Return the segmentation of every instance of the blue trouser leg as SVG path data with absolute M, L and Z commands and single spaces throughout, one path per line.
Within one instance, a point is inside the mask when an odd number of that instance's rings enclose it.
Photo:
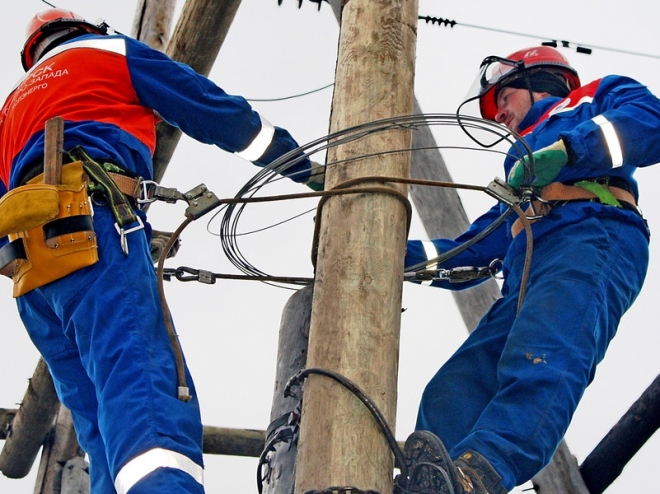
M 21 303 L 21 315 L 27 326 L 29 325 L 31 338 L 39 350 L 43 349 L 42 354 L 49 366 L 51 374 L 61 378 L 53 381 L 60 399 L 72 413 L 72 417 L 79 441 L 84 451 L 88 453 L 90 460 L 91 493 L 114 493 L 113 479 L 108 467 L 104 444 L 98 428 L 97 409 L 98 403 L 96 399 L 94 386 L 81 363 L 78 349 L 66 338 L 61 330 L 61 323 L 43 298 L 31 296 L 31 304 Z
M 146 234 L 141 230 L 128 235 L 129 257 L 122 253 L 112 217 L 107 208 L 97 207 L 94 221 L 99 243 L 100 262 L 18 298 L 19 310 L 30 335 L 49 365 L 62 401 L 72 412 L 81 444 L 90 455 L 92 465 L 106 464 L 105 473 L 93 467 L 92 482 L 100 486 L 94 493 L 114 493 L 113 479 L 127 463 L 140 454 L 155 448 L 161 448 L 179 453 L 201 466 L 203 462 L 201 449 L 202 429 L 198 404 L 191 378 L 187 373 L 193 401 L 186 403 L 178 400 L 175 361 L 165 326 Z M 203 493 L 203 488 L 190 476 L 174 469 L 164 469 L 153 472 L 152 478 L 170 477 L 176 480 L 160 482 L 164 487 L 156 491 L 166 493 Z M 131 492 L 148 482 L 146 478 L 134 486 Z
M 503 299 L 497 302 L 458 351 L 440 370 L 428 385 L 421 402 L 417 428 L 432 430 L 444 441 L 454 458 L 470 448 L 485 456 L 502 476 L 504 488 L 510 489 L 528 480 L 550 461 L 569 424 L 575 409 L 616 331 L 620 318 L 633 302 L 642 286 L 648 262 L 648 241 L 638 221 L 629 221 L 630 216 L 612 209 L 612 213 L 584 219 L 579 223 L 565 225 L 552 235 L 545 235 L 535 243 L 530 281 L 520 314 L 516 315 L 520 276 L 524 259 L 521 249 L 507 261 L 509 272 L 503 291 Z
M 441 438 L 448 450 L 460 442 L 472 428 L 487 405 L 497 392 L 498 387 L 497 372 L 497 365 L 508 334 L 508 326 L 510 319 L 510 311 L 505 307 L 500 307 L 510 302 L 503 298 L 498 300 L 469 337 L 428 383 L 424 391 L 418 413 L 416 429 L 432 431 Z

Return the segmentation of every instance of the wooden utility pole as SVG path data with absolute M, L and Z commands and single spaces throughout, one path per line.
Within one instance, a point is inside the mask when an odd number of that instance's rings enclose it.
M 145 0 L 139 0 L 138 2 L 131 36 L 160 51 L 164 51 L 168 44 L 176 0 L 160 0 L 156 2 Z
M 373 400 L 391 426 L 395 421 L 403 262 L 406 238 L 406 208 L 400 199 L 382 192 L 332 197 L 322 210 L 316 275 L 309 340 L 308 368 L 324 368 L 340 374 L 354 382 Z M 410 114 L 412 110 L 417 16 L 417 0 L 349 0 L 343 7 L 331 127 L 331 132 L 387 117 Z M 385 492 L 391 489 L 393 461 L 386 439 L 367 409 L 356 397 L 335 382 L 322 376 L 311 375 L 305 384 L 295 490 L 297 494 L 333 486 L 353 486 Z M 375 134 L 355 142 L 330 148 L 327 162 L 347 163 L 331 167 L 326 173 L 326 188 L 330 189 L 349 180 L 367 176 L 408 177 L 410 152 L 362 158 L 383 151 L 410 148 L 411 134 L 410 130 L 393 130 Z M 383 182 L 379 185 L 407 194 L 406 188 Z
M 621 473 L 625 466 L 660 427 L 660 374 L 601 441 L 580 466 L 580 471 L 590 494 L 601 494 Z
M 171 39 L 167 45 L 166 54 L 175 60 L 186 64 L 202 75 L 208 76 L 226 36 L 240 4 L 242 0 L 187 0 L 184 6 Z M 157 128 L 157 144 L 153 159 L 154 180 L 160 181 L 179 141 L 181 134 L 180 130 L 162 121 Z
M 59 407 L 59 403 L 47 365 L 44 360 L 40 359 L 29 384 L 21 405 L 12 422 L 10 431 L 0 454 L 0 471 L 9 478 L 23 478 L 29 473 L 40 448 L 48 432 L 51 428 Z
M 283 311 L 280 328 L 273 402 L 271 410 L 269 433 L 266 439 L 266 461 L 260 473 L 263 477 L 263 494 L 281 494 L 293 492 L 296 475 L 296 463 L 298 444 L 298 438 L 295 428 L 290 425 L 296 418 L 293 414 L 298 413 L 299 396 L 285 396 L 284 392 L 291 377 L 306 368 L 313 289 L 313 284 L 296 292 L 288 301 Z M 288 429 L 289 435 L 285 435 Z
M 68 483 L 75 483 L 75 493 L 89 493 L 89 475 L 88 466 L 84 460 L 84 453 L 81 449 L 74 430 L 70 411 L 61 404 L 55 423 L 43 447 L 42 455 L 34 491 L 35 494 L 60 494 L 63 490 L 63 485 L 67 483 L 63 476 L 64 472 L 68 473 Z

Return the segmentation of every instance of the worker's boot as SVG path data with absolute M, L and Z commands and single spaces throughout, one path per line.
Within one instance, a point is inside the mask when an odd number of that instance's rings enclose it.
M 500 476 L 486 459 L 478 453 L 473 451 L 466 451 L 453 463 L 458 472 L 457 476 L 459 483 L 462 483 L 463 492 L 467 493 L 484 494 L 506 494 L 507 490 L 502 485 Z
M 501 478 L 487 461 L 480 454 L 473 452 L 466 452 L 456 462 L 452 461 L 445 447 L 438 437 L 428 431 L 416 431 L 407 438 L 404 450 L 404 454 L 407 472 L 407 476 L 401 474 L 395 478 L 394 489 L 394 494 L 506 494 L 506 490 L 501 486 Z
M 438 437 L 428 431 L 420 430 L 412 433 L 405 442 L 404 453 L 406 473 L 402 467 L 401 474 L 395 478 L 394 487 L 394 494 L 457 494 L 462 491 L 456 491 L 454 487 L 457 483 L 456 471 L 445 447 Z

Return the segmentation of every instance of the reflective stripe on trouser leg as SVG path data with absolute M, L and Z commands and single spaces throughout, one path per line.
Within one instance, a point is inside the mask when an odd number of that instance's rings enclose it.
M 203 485 L 203 468 L 187 457 L 179 453 L 160 448 L 155 448 L 144 453 L 130 460 L 120 471 L 115 480 L 115 488 L 118 494 L 125 494 L 139 481 L 152 472 L 159 468 L 171 468 L 183 471 L 191 476 L 201 485 Z

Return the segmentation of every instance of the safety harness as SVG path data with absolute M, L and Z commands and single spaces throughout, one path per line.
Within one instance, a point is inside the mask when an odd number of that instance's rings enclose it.
M 203 183 L 186 193 L 160 186 L 154 182 L 135 176 L 108 160 L 100 163 L 92 159 L 81 146 L 61 154 L 61 135 L 55 151 L 45 149 L 44 173 L 36 174 L 43 168 L 38 166 L 35 174 L 25 184 L 15 188 L 0 199 L 0 238 L 9 234 L 10 242 L 0 249 L 0 274 L 13 277 L 15 298 L 98 261 L 97 243 L 92 221 L 91 201 L 103 201 L 112 211 L 124 255 L 129 255 L 127 235 L 144 228 L 144 224 L 133 209 L 158 200 L 173 203 L 182 199 L 188 203 L 184 225 L 215 209 L 221 202 Z M 160 281 L 159 291 L 167 329 L 176 358 L 179 400 L 188 401 L 192 398 L 187 387 L 182 353 L 170 317 Z M 49 184 L 46 177 L 53 174 L 49 167 L 51 161 L 58 162 L 55 184 Z M 171 248 L 169 243 L 163 259 Z M 58 159 L 50 159 L 55 153 Z M 63 158 L 68 161 L 62 166 Z M 159 271 L 163 269 L 160 260 Z M 66 236 L 67 242 L 61 242 Z
M 549 213 L 553 208 L 575 202 L 596 202 L 602 204 L 632 211 L 641 216 L 636 200 L 632 193 L 623 188 L 610 185 L 613 180 L 610 176 L 595 179 L 578 181 L 571 185 L 558 182 L 554 182 L 542 188 L 531 201 L 525 212 L 530 223 L 537 221 Z M 518 218 L 512 225 L 511 230 L 512 237 L 516 237 L 523 228 L 522 220 Z
M 135 213 L 129 198 L 134 198 L 139 191 L 140 177 L 130 177 L 126 171 L 108 160 L 101 165 L 89 157 L 82 147 L 78 146 L 67 152 L 72 161 L 82 161 L 84 170 L 89 177 L 88 191 L 92 197 L 96 194 L 102 194 L 108 202 L 110 208 L 116 221 L 115 226 L 120 235 L 122 251 L 127 256 L 129 252 L 126 235 L 144 228 L 142 220 Z M 137 224 L 138 225 L 131 228 L 127 227 Z
M 636 200 L 625 181 L 616 177 L 600 177 L 593 179 L 582 180 L 569 184 L 554 182 L 540 189 L 531 189 L 521 192 L 512 189 L 503 179 L 495 178 L 484 191 L 511 208 L 527 204 L 525 211 L 519 210 L 519 216 L 511 226 L 512 237 L 516 237 L 525 227 L 525 223 L 530 224 L 542 219 L 554 208 L 574 202 L 594 202 L 634 212 L 643 219 L 643 217 Z M 438 268 L 438 265 L 477 242 L 500 225 L 504 219 L 504 214 L 485 232 L 455 249 L 438 256 L 430 254 L 426 262 L 413 266 L 409 272 L 404 273 L 404 280 L 429 284 L 435 281 L 454 283 L 462 283 L 490 277 L 495 277 L 501 268 L 502 260 L 494 259 L 489 266 L 469 266 L 446 269 Z

